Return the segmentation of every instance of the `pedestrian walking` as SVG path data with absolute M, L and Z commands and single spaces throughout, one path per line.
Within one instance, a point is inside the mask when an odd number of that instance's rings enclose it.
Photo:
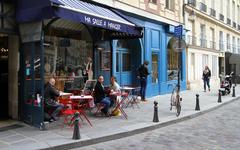
M 148 70 L 148 66 L 149 62 L 148 61 L 144 61 L 144 62 L 138 69 L 138 74 L 137 76 L 140 80 L 141 88 L 140 92 L 141 96 L 141 100 L 144 101 L 146 101 L 145 96 L 146 92 L 147 80 L 147 76 L 150 74 Z
M 208 86 L 208 90 L 210 91 L 210 82 L 211 72 L 208 66 L 206 65 L 204 70 L 203 71 L 202 80 L 203 78 L 204 86 L 204 92 L 206 92 L 206 86 Z

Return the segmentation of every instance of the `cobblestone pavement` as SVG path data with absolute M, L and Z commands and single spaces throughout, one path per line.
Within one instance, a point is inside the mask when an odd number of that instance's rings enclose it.
M 218 109 L 203 115 L 183 122 L 168 126 L 148 132 L 131 136 L 126 138 L 110 141 L 89 146 L 76 149 L 74 150 L 127 150 L 167 150 L 240 150 L 240 100 L 238 100 L 233 102 Z

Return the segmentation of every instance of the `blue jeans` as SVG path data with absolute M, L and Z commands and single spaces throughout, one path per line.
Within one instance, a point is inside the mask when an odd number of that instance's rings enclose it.
M 204 83 L 204 89 L 206 92 L 206 84 L 208 87 L 209 90 L 210 88 L 210 84 L 209 83 L 210 79 L 203 79 Z
M 140 92 L 142 100 L 145 100 L 146 88 L 147 82 L 147 78 L 143 77 L 141 77 L 140 80 L 141 88 Z
M 109 97 L 106 97 L 99 102 L 105 105 L 105 106 L 101 111 L 106 114 L 108 113 L 108 110 L 111 105 L 111 101 Z

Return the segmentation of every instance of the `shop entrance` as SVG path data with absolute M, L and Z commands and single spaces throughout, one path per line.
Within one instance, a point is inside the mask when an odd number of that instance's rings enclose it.
M 125 85 L 129 85 L 134 86 L 138 85 L 137 73 L 137 69 L 141 64 L 141 47 L 139 41 L 139 40 L 134 39 L 136 40 L 118 40 L 117 44 L 116 55 L 116 64 L 116 75 L 115 73 L 118 82 L 121 86 Z
M 1 99 L 0 112 L 0 120 L 7 119 L 8 119 L 8 37 L 3 35 L 2 36 L 0 35 L 0 68 L 0 87 L 1 91 L 0 95 Z

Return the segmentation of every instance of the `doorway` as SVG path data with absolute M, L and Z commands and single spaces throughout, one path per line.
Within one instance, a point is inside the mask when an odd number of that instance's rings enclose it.
M 116 53 L 116 74 L 118 81 L 121 86 L 123 85 L 127 85 L 131 84 L 132 81 L 131 76 L 132 78 L 131 65 L 131 52 L 130 54 L 129 50 L 125 49 L 118 49 Z
M 8 119 L 9 116 L 8 111 L 8 36 L 4 35 L 0 35 L 0 68 L 0 88 L 1 92 L 0 95 L 1 99 L 0 112 L 0 120 L 3 120 Z
M 141 64 L 141 48 L 140 41 L 137 39 L 134 39 L 130 40 L 118 40 L 116 45 L 116 49 L 115 60 L 113 60 L 115 65 L 115 75 L 119 84 L 122 86 L 127 85 L 136 86 L 140 83 L 138 83 L 137 74 L 137 69 Z

